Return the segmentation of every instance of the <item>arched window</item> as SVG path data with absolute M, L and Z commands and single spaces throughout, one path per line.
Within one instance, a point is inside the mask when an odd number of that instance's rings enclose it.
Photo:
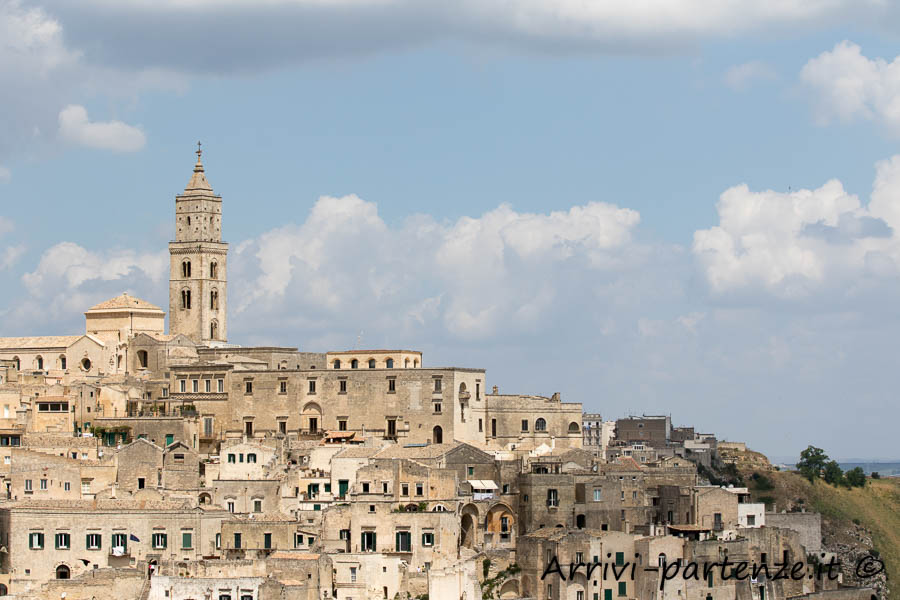
M 56 579 L 64 579 L 66 580 L 70 578 L 70 570 L 68 566 L 64 565 L 59 565 L 56 570 Z
M 181 294 L 182 298 L 182 309 L 191 309 L 191 294 L 190 290 L 182 290 Z
M 666 563 L 666 556 L 663 552 L 658 555 L 658 566 L 661 567 L 665 567 Z
M 443 443 L 442 428 L 439 426 L 435 426 L 433 429 L 433 435 L 432 442 L 435 444 L 439 444 Z
M 368 361 L 368 368 L 370 369 L 374 369 L 376 364 L 376 363 L 375 359 L 371 358 Z
M 333 368 L 336 369 L 340 369 L 341 367 L 341 362 L 339 359 L 335 359 L 333 362 Z
M 137 355 L 138 361 L 140 368 L 148 368 L 148 354 L 146 350 L 138 350 Z
M 218 334 L 218 324 L 216 320 L 212 320 L 210 324 L 210 339 L 215 340 L 219 338 L 217 338 Z
M 409 368 L 409 365 L 410 361 L 407 357 L 404 362 L 404 368 Z
M 91 368 L 92 364 L 89 358 L 83 358 L 81 362 L 81 368 L 85 371 L 89 371 Z
M 212 279 L 216 279 L 217 277 L 217 262 L 213 260 L 210 264 L 210 278 Z
M 576 517 L 576 527 L 579 529 L 584 529 L 586 525 L 586 518 L 584 514 L 578 514 Z
M 44 364 L 43 357 L 41 356 L 37 356 L 35 362 L 37 370 L 43 370 Z
M 20 360 L 18 356 L 15 356 L 13 359 L 14 366 L 16 370 L 20 370 Z
M 358 367 L 358 360 L 356 359 L 352 359 L 351 364 L 351 368 L 353 369 L 357 369 Z
M 546 431 L 547 427 L 545 418 L 538 418 L 535 423 L 535 428 L 534 426 L 535 431 Z
M 386 361 L 386 368 L 391 369 L 395 368 L 394 367 L 394 362 L 392 358 L 388 358 Z
M 569 433 L 579 433 L 580 431 L 579 425 L 575 422 L 571 422 L 568 428 Z
M 418 368 L 418 360 L 416 359 L 414 359 L 413 364 L 413 368 Z
M 257 458 L 255 453 L 249 453 L 247 456 L 247 462 L 250 463 L 256 463 Z
M 58 368 L 64 371 L 67 367 L 67 361 L 66 356 L 61 354 L 58 358 Z
M 183 278 L 191 278 L 191 264 L 190 260 L 184 260 L 182 263 L 182 274 Z
M 216 289 L 210 291 L 210 306 L 211 310 L 218 310 L 218 293 Z

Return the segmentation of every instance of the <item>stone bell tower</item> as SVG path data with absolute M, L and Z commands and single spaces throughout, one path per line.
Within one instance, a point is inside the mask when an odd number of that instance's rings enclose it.
M 201 158 L 202 152 L 198 141 L 197 159 L 190 181 L 182 194 L 176 196 L 176 219 L 175 240 L 169 243 L 170 267 L 169 333 L 174 334 L 185 334 L 198 343 L 207 344 L 227 341 L 227 260 L 228 244 L 221 241 L 222 198 L 214 193 L 206 178 Z

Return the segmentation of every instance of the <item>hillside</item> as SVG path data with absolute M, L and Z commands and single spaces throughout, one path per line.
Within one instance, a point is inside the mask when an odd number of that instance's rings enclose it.
M 885 563 L 887 580 L 893 590 L 888 597 L 900 600 L 900 551 L 900 479 L 868 479 L 865 487 L 850 489 L 832 486 L 819 480 L 812 484 L 795 472 L 777 472 L 761 464 L 758 453 L 752 453 L 752 460 L 736 461 L 737 470 L 752 492 L 754 501 L 765 502 L 768 510 L 785 511 L 807 510 L 822 513 L 823 542 L 827 550 L 850 559 L 844 571 L 844 583 L 852 583 L 856 580 L 853 566 L 858 558 L 874 551 Z M 864 585 L 872 585 L 874 580 L 868 580 Z

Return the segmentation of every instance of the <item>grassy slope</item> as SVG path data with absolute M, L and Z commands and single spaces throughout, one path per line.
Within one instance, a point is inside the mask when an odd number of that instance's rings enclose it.
M 854 519 L 858 519 L 860 524 L 871 533 L 875 548 L 880 554 L 885 563 L 893 598 L 900 599 L 900 478 L 874 480 L 869 479 L 866 487 L 851 489 L 833 487 L 821 481 L 811 484 L 796 473 L 776 472 L 765 473 L 775 486 L 772 490 L 753 490 L 753 484 L 748 476 L 754 471 L 742 471 L 756 498 L 768 496 L 775 499 L 777 511 L 790 510 L 792 506 L 802 505 L 797 500 L 803 499 L 802 506 L 815 511 L 851 527 Z

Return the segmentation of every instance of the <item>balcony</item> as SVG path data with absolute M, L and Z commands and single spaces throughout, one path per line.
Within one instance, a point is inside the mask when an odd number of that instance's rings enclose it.
M 547 506 L 550 508 L 558 508 L 559 506 L 559 499 L 557 498 L 551 498 L 547 499 Z

